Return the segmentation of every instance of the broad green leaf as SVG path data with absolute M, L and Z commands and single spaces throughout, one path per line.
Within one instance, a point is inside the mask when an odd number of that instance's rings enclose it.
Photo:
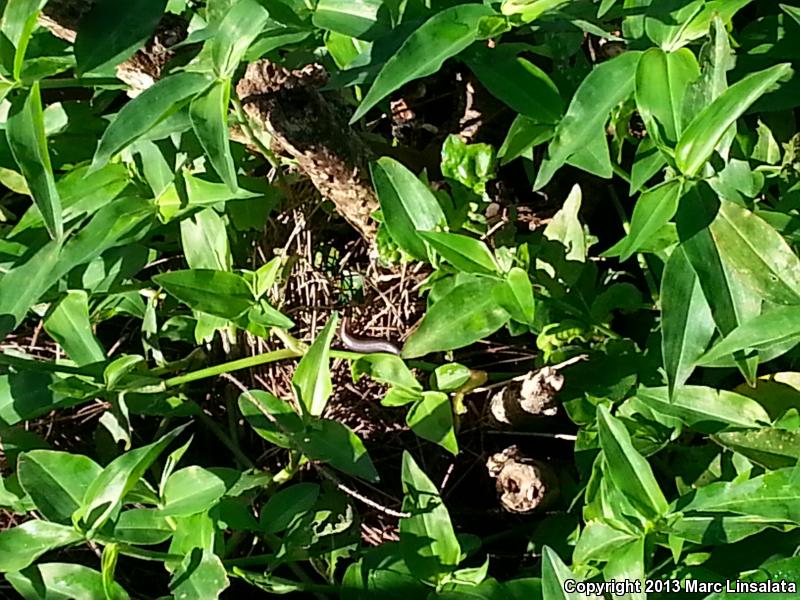
M 427 391 L 422 393 L 422 399 L 413 405 L 407 415 L 406 422 L 416 435 L 440 445 L 454 455 L 458 455 L 458 446 L 454 430 L 453 409 L 449 396 L 445 393 L 434 391 Z
M 189 113 L 193 129 L 216 173 L 232 192 L 236 192 L 238 188 L 237 175 L 230 148 L 228 128 L 228 110 L 230 99 L 231 79 L 225 79 L 214 83 L 211 87 L 191 101 Z
M 635 96 L 638 109 L 645 123 L 648 132 L 657 141 L 670 147 L 674 147 L 681 135 L 683 127 L 683 114 L 684 98 L 690 83 L 700 77 L 700 68 L 694 55 L 689 49 L 683 48 L 673 52 L 665 52 L 659 48 L 651 48 L 643 53 L 637 67 Z
M 591 520 L 582 531 L 574 550 L 573 561 L 578 564 L 587 564 L 591 561 L 602 562 L 608 561 L 620 548 L 635 538 L 624 526 L 613 521 Z
M 174 218 L 203 207 L 212 207 L 216 205 L 234 200 L 242 200 L 258 198 L 264 194 L 246 190 L 240 187 L 236 193 L 232 192 L 226 184 L 212 182 L 193 176 L 187 172 L 183 172 L 182 177 L 186 192 L 185 195 L 179 192 L 175 185 L 171 185 L 156 199 L 159 215 L 164 222 L 168 222 Z
M 697 360 L 707 347 L 715 331 L 714 321 L 697 275 L 686 257 L 683 247 L 678 246 L 673 251 L 665 267 L 661 282 L 662 354 L 670 394 L 685 383 L 693 371 Z
M 374 482 L 379 480 L 378 474 L 361 439 L 349 428 L 340 422 L 326 419 L 322 419 L 311 423 L 305 434 L 296 438 L 296 442 L 302 452 L 312 460 L 316 460 L 327 463 L 345 473 Z
M 320 493 L 320 485 L 312 483 L 299 483 L 280 490 L 271 496 L 263 508 L 260 515 L 260 524 L 266 533 L 278 533 L 285 530 L 296 518 L 311 510 L 316 503 Z
M 91 535 L 106 522 L 113 512 L 119 508 L 125 495 L 132 489 L 159 455 L 188 425 L 183 425 L 166 434 L 153 443 L 124 453 L 109 463 L 94 481 L 87 491 L 81 506 L 72 516 L 73 522 Z
M 191 98 L 207 89 L 212 83 L 208 75 L 194 72 L 181 72 L 162 79 L 125 105 L 119 112 L 105 131 L 100 141 L 92 162 L 91 171 L 97 171 L 102 167 L 116 154 L 167 117 L 176 112 Z
M 44 415 L 57 407 L 73 403 L 61 393 L 51 390 L 50 386 L 59 381 L 49 373 L 32 370 L 25 370 L 0 376 L 0 424 L 7 425 L 12 425 Z
M 800 260 L 787 243 L 775 229 L 758 216 L 734 202 L 722 201 L 717 217 L 711 224 L 710 229 L 720 253 L 733 269 L 742 283 L 767 300 L 783 304 L 797 304 L 800 300 Z
M 113 598 L 116 592 L 115 587 L 114 577 L 119 554 L 119 547 L 117 543 L 111 543 L 104 546 L 101 558 L 101 577 L 103 590 L 106 598 Z
M 559 93 L 558 89 L 547 74 L 537 66 L 525 59 L 517 56 L 520 50 L 519 46 L 508 44 L 502 44 L 492 49 L 482 45 L 473 46 L 464 56 L 465 62 L 490 93 L 505 103 L 516 112 L 540 124 L 555 125 L 563 113 L 564 102 Z
M 168 519 L 157 509 L 144 509 L 140 508 L 122 511 L 114 524 L 113 536 L 117 541 L 136 545 L 154 545 L 163 543 L 173 535 L 173 529 Z
M 604 128 L 612 109 L 630 96 L 634 89 L 635 73 L 640 56 L 640 52 L 628 51 L 615 58 L 596 66 L 588 76 L 584 78 L 574 95 L 564 116 L 557 125 L 555 135 L 548 147 L 548 154 L 537 175 L 534 188 L 538 190 L 545 186 L 557 171 L 574 155 L 583 149 L 589 140 L 597 136 L 598 131 L 605 138 Z
M 84 537 L 73 527 L 41 520 L 33 520 L 0 532 L 0 572 L 18 571 L 27 567 L 35 561 L 38 557 L 51 550 L 82 541 Z
M 576 577 L 564 563 L 553 549 L 548 546 L 544 546 L 542 554 L 542 598 L 545 600 L 583 600 L 586 596 L 574 591 L 568 591 L 567 581 L 578 581 Z
M 320 416 L 323 412 L 332 392 L 332 386 L 330 370 L 330 345 L 336 332 L 338 316 L 334 314 L 303 357 L 298 365 L 292 378 L 292 384 L 304 412 L 315 417 Z
M 635 539 L 629 541 L 618 549 L 610 558 L 603 569 L 603 578 L 608 581 L 640 582 L 643 590 L 626 593 L 625 597 L 631 600 L 647 600 L 648 594 L 644 592 L 645 566 L 645 536 L 641 535 Z
M 456 349 L 467 346 L 488 336 L 500 329 L 509 320 L 509 315 L 500 305 L 496 296 L 498 287 L 505 286 L 504 282 L 486 278 L 476 278 L 458 286 L 436 302 L 427 312 L 420 325 L 408 339 L 402 351 L 403 358 L 416 358 L 432 352 Z
M 467 367 L 458 363 L 449 363 L 441 365 L 435 369 L 432 378 L 435 388 L 440 391 L 455 391 L 469 381 L 472 375 L 472 371 Z
M 356 122 L 381 100 L 408 82 L 437 72 L 445 61 L 464 50 L 479 38 L 481 21 L 496 13 L 486 5 L 467 4 L 444 9 L 430 18 L 408 37 L 393 56 L 384 65 L 352 118 L 351 123 Z
M 201 211 L 188 218 L 181 221 L 181 241 L 184 254 L 187 263 L 191 269 L 205 269 L 221 271 L 230 271 L 232 267 L 232 260 L 229 241 L 225 223 L 215 210 L 209 208 Z
M 50 312 L 44 322 L 44 327 L 48 334 L 61 346 L 72 361 L 81 366 L 106 360 L 105 351 L 93 333 L 89 315 L 88 297 L 85 291 L 72 290 L 67 292 L 66 296 L 59 301 Z
M 55 183 L 45 131 L 39 83 L 37 81 L 26 94 L 20 94 L 13 100 L 6 122 L 6 135 L 12 154 L 24 177 L 35 203 L 52 238 L 61 239 L 64 233 L 63 229 L 62 210 L 59 195 Z
M 387 3 L 382 0 L 318 0 L 312 19 L 314 26 L 354 38 L 365 40 L 376 39 L 380 34 L 385 34 L 392 25 Z
M 168 549 L 169 554 L 182 556 L 186 559 L 197 549 L 212 552 L 217 534 L 217 527 L 207 511 L 186 517 L 172 517 L 171 521 L 175 530 Z M 181 560 L 169 559 L 163 563 L 173 574 L 181 565 Z M 193 565 L 197 565 L 200 561 L 194 560 Z
M 245 280 L 240 276 L 229 272 L 201 269 L 174 271 L 155 276 L 153 280 L 169 293 L 195 310 L 228 319 L 234 319 L 245 313 L 255 302 L 251 289 Z
M 229 80 L 236 70 L 250 45 L 265 28 L 269 20 L 267 11 L 257 0 L 238 0 L 229 9 L 220 23 L 216 32 L 210 42 L 212 59 L 217 73 L 220 78 L 228 81 L 225 87 L 229 88 Z M 226 100 L 224 104 L 227 110 L 228 88 L 223 94 Z M 219 170 L 215 163 L 215 169 Z M 223 180 L 227 181 L 223 175 Z
M 402 478 L 404 497 L 402 509 L 412 515 L 400 520 L 400 548 L 405 562 L 413 575 L 420 579 L 434 582 L 438 582 L 455 569 L 460 560 L 461 548 L 454 531 L 447 509 L 444 505 L 435 486 L 427 476 L 418 466 L 408 452 L 403 451 Z
M 362 355 L 358 360 L 354 361 L 351 368 L 354 381 L 358 381 L 362 375 L 366 374 L 373 379 L 378 382 L 411 390 L 422 391 L 422 387 L 412 372 L 400 357 L 394 355 L 381 353 Z
M 481 143 L 466 143 L 459 136 L 451 134 L 445 139 L 441 153 L 441 170 L 444 177 L 460 183 L 481 196 L 485 193 L 487 183 L 496 177 L 496 153 L 494 147 L 489 144 Z
M 226 492 L 225 482 L 216 475 L 207 470 L 195 465 L 177 471 L 169 477 L 164 487 L 162 515 L 167 516 L 187 516 L 208 510 L 218 502 Z
M 640 387 L 635 396 L 654 411 L 679 419 L 688 426 L 704 431 L 716 431 L 725 426 L 748 428 L 757 428 L 769 423 L 771 419 L 765 409 L 756 401 L 733 392 L 700 386 L 685 386 L 674 392 L 670 399 L 666 387 L 650 388 Z
M 800 524 L 800 484 L 797 480 L 794 467 L 769 472 L 749 480 L 711 483 L 697 490 L 688 497 L 688 502 L 678 501 L 676 506 L 684 515 L 696 512 L 705 513 L 730 513 L 770 519 L 776 522 Z
M 100 475 L 102 468 L 88 457 L 66 452 L 46 450 L 35 450 L 21 454 L 18 463 L 18 475 L 20 484 L 33 501 L 38 511 L 48 520 L 64 523 L 71 523 L 70 517 L 81 504 L 86 491 L 94 480 Z
M 104 589 L 102 574 L 88 567 L 79 564 L 63 563 L 47 563 L 36 565 L 21 572 L 7 573 L 6 578 L 13 588 L 26 600 L 73 600 L 77 599 L 94 600 L 129 600 L 130 596 L 119 584 L 113 583 L 108 589 Z
M 715 442 L 733 451 L 743 455 L 755 463 L 763 466 L 768 469 L 778 469 L 796 466 L 800 460 L 800 432 L 786 430 L 770 427 L 765 427 L 758 429 L 752 429 L 744 431 L 728 431 L 716 433 L 712 438 Z
M 732 544 L 769 528 L 789 530 L 790 527 L 769 518 L 753 516 L 714 514 L 708 515 L 693 514 L 689 516 L 682 516 L 670 522 L 669 534 L 688 541 L 705 546 Z
M 499 269 L 491 252 L 484 242 L 467 236 L 448 232 L 441 232 L 430 231 L 426 232 L 418 232 L 419 236 L 429 243 L 439 255 L 461 272 L 485 274 L 497 274 Z
M 20 79 L 28 46 L 37 23 L 41 10 L 48 0 L 8 0 L 4 4 L 5 9 L 0 24 L 0 31 L 11 44 L 15 50 L 11 67 L 12 74 L 15 80 Z
M 784 63 L 748 75 L 729 88 L 702 111 L 696 115 L 681 136 L 675 150 L 676 163 L 681 172 L 691 177 L 697 176 L 704 165 L 709 159 L 730 126 L 759 98 L 773 87 L 779 80 L 788 76 L 792 71 L 790 64 Z
M 542 124 L 533 119 L 519 114 L 513 122 L 498 153 L 502 166 L 521 156 L 530 154 L 534 147 L 551 139 L 554 134 L 555 126 L 550 124 Z
M 156 30 L 168 0 L 133 0 L 121 3 L 116 0 L 96 0 L 86 15 L 81 18 L 74 44 L 74 48 L 78 74 L 82 75 L 88 72 L 118 65 L 130 57 L 146 43 Z
M 601 405 L 597 412 L 599 437 L 607 468 L 607 475 L 613 484 L 641 514 L 649 519 L 658 519 L 668 510 L 668 504 L 659 486 L 647 461 L 633 446 L 630 435 L 622 422 L 611 415 L 606 407 Z
M 677 217 L 677 231 L 686 257 L 697 275 L 702 290 L 711 311 L 717 329 L 722 335 L 726 335 L 743 323 L 759 314 L 762 301 L 762 297 L 740 278 L 733 276 L 731 267 L 723 261 L 723 257 L 709 226 L 722 217 L 718 216 L 718 202 L 705 183 L 701 183 L 682 198 Z M 755 367 L 759 357 L 750 360 L 743 357 L 737 359 L 736 364 L 750 381 L 755 375 Z
M 336 421 L 321 419 L 313 421 L 306 427 L 301 418 L 288 403 L 267 392 L 261 391 L 252 391 L 239 397 L 239 408 L 246 421 L 261 437 L 278 446 L 298 450 L 310 459 L 325 462 L 344 472 L 372 481 L 378 481 L 378 474 L 361 440 L 346 426 Z
M 0 278 L 0 337 L 4 337 L 15 329 L 26 315 L 29 309 L 57 280 L 53 275 L 53 271 L 60 258 L 61 248 L 61 241 L 51 241 L 39 249 L 23 263 L 15 265 Z
M 800 342 L 800 306 L 787 306 L 773 309 L 754 318 L 735 329 L 699 358 L 697 362 L 702 365 L 709 365 L 728 355 L 747 350 L 768 351 L 777 345 L 781 345 L 785 352 L 789 350 L 789 344 Z
M 393 240 L 404 250 L 419 260 L 427 260 L 427 250 L 424 242 L 417 232 L 433 230 L 445 223 L 445 215 L 431 190 L 403 165 L 390 157 L 382 157 L 371 165 L 372 180 L 379 199 L 385 224 Z
M 170 588 L 174 598 L 182 600 L 216 600 L 230 584 L 225 568 L 220 558 L 211 551 L 206 549 L 194 548 L 186 556 L 180 566 L 175 572 L 170 583 Z
M 513 267 L 506 275 L 507 287 L 498 289 L 501 304 L 514 320 L 524 324 L 533 324 L 535 315 L 536 306 L 533 291 L 533 286 L 527 272 L 519 267 Z
M 676 43 L 684 44 L 700 38 L 706 35 L 713 20 L 718 19 L 725 25 L 728 25 L 733 17 L 739 10 L 754 0 L 706 0 L 703 4 L 702 9 L 697 12 L 689 22 L 681 25 L 680 39 Z
M 660 151 L 651 137 L 646 137 L 639 142 L 631 170 L 631 177 L 629 194 L 632 195 L 641 190 L 647 183 L 652 178 L 667 165 L 667 159 L 664 154 Z
M 683 183 L 679 180 L 673 179 L 648 190 L 641 195 L 635 205 L 630 225 L 630 231 L 621 241 L 603 255 L 612 256 L 619 255 L 621 261 L 627 260 L 637 252 L 644 245 L 663 227 L 670 221 L 677 211 L 681 195 L 683 191 Z
M 239 408 L 245 420 L 259 435 L 271 443 L 280 447 L 287 448 L 293 447 L 295 434 L 300 435 L 304 430 L 304 425 L 302 419 L 293 409 L 290 404 L 268 392 L 260 390 L 251 390 L 250 392 L 240 395 L 238 402 Z
M 544 230 L 544 238 L 554 243 L 550 251 L 542 253 L 535 263 L 537 268 L 543 269 L 551 277 L 560 279 L 569 284 L 574 284 L 580 276 L 587 258 L 588 243 L 586 233 L 579 217 L 582 201 L 582 192 L 579 185 L 575 183 L 561 208 L 553 217 Z

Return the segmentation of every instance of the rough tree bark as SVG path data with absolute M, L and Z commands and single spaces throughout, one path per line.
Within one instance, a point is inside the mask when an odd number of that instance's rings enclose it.
M 246 75 L 236 86 L 247 113 L 257 126 L 270 133 L 281 150 L 296 160 L 300 168 L 323 196 L 333 202 L 340 214 L 368 241 L 374 240 L 376 225 L 370 218 L 371 213 L 380 207 L 367 175 L 367 166 L 370 155 L 365 145 L 353 129 L 349 127 L 344 116 L 348 111 L 337 103 L 326 98 L 319 92 L 318 85 L 324 72 L 320 66 L 314 65 L 299 71 L 289 71 L 263 60 L 248 66 Z M 167 64 L 174 54 L 171 48 L 187 37 L 187 23 L 177 15 L 167 14 L 162 20 L 157 31 L 144 47 L 117 68 L 117 76 L 131 87 L 131 97 L 153 85 L 162 75 Z M 94 0 L 50 0 L 41 14 L 40 24 L 62 39 L 74 42 L 80 21 L 91 9 Z

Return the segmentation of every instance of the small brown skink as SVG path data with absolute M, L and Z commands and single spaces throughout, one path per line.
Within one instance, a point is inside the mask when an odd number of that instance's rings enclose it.
M 358 337 L 351 334 L 348 328 L 348 319 L 343 316 L 339 333 L 343 344 L 348 350 L 364 354 L 379 353 L 387 353 L 397 355 L 401 355 L 401 349 L 395 344 L 390 341 L 376 338 Z

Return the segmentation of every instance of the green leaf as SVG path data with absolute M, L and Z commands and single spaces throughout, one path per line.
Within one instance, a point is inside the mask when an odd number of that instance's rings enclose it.
M 529 118 L 538 124 L 556 124 L 563 113 L 564 103 L 557 88 L 549 76 L 537 66 L 525 59 L 517 56 L 522 48 L 512 44 L 502 44 L 492 49 L 482 45 L 476 45 L 463 55 L 465 62 L 490 93 L 506 104 L 516 112 Z
M 668 510 L 668 504 L 656 481 L 649 464 L 633 446 L 630 435 L 622 422 L 611 415 L 606 407 L 602 405 L 597 409 L 600 444 L 604 454 L 608 477 L 613 484 L 641 514 L 651 520 L 661 517 Z
M 374 482 L 379 480 L 378 474 L 361 439 L 348 427 L 337 421 L 322 419 L 311 423 L 304 436 L 296 438 L 296 443 L 304 454 L 312 460 L 318 460 L 329 464 L 342 472 Z
M 758 216 L 734 202 L 722 201 L 717 217 L 711 224 L 710 229 L 720 253 L 733 269 L 743 284 L 765 299 L 779 304 L 797 304 L 800 300 L 800 261 L 787 243 L 775 229 Z
M 72 527 L 40 520 L 33 520 L 0 532 L 0 572 L 18 571 L 27 567 L 43 554 L 51 550 L 82 541 L 84 537 Z
M 76 599 L 97 600 L 129 600 L 130 597 L 122 587 L 115 583 L 108 590 L 104 589 L 102 574 L 83 565 L 66 563 L 49 563 L 36 565 L 24 571 L 6 574 L 6 578 L 16 591 L 27 600 L 72 600 Z
M 582 600 L 585 596 L 577 592 L 567 592 L 567 581 L 576 581 L 577 579 L 552 548 L 544 545 L 542 553 L 542 598 L 546 600 Z
M 680 419 L 684 423 L 701 431 L 714 432 L 725 426 L 748 428 L 756 428 L 771 422 L 769 415 L 759 403 L 745 396 L 729 391 L 700 386 L 684 386 L 675 392 L 671 399 L 665 387 L 652 388 L 640 387 L 636 394 L 636 398 L 656 412 Z
M 383 157 L 371 164 L 372 180 L 379 199 L 385 224 L 393 240 L 404 250 L 419 260 L 427 260 L 427 250 L 424 242 L 417 232 L 434 230 L 445 223 L 445 216 L 436 198 L 429 188 L 404 166 L 390 157 Z
M 66 296 L 54 306 L 44 321 L 44 327 L 47 332 L 64 350 L 72 361 L 81 366 L 106 360 L 105 351 L 93 333 L 89 317 L 88 297 L 85 291 L 67 291 Z
M 455 391 L 469 381 L 472 376 L 472 371 L 467 367 L 458 363 L 449 363 L 438 366 L 435 370 L 432 377 L 432 381 L 438 391 Z
M 13 101 L 6 122 L 6 135 L 10 149 L 21 172 L 24 177 L 35 203 L 52 238 L 60 240 L 63 236 L 62 210 L 58 191 L 56 187 L 45 132 L 41 95 L 37 81 L 27 93 L 18 95 Z
M 74 49 L 78 75 L 120 64 L 129 58 L 146 43 L 156 30 L 167 4 L 167 0 L 132 0 L 121 4 L 115 0 L 96 0 L 80 22 L 74 44 Z
M 475 278 L 456 287 L 432 306 L 427 312 L 420 325 L 408 339 L 402 351 L 403 358 L 416 358 L 432 352 L 456 349 L 467 346 L 488 336 L 500 329 L 509 320 L 509 315 L 500 305 L 496 297 L 498 287 L 505 286 L 504 282 L 486 278 Z
M 748 75 L 729 88 L 696 116 L 683 133 L 675 149 L 675 158 L 677 166 L 682 173 L 692 177 L 696 176 L 711 156 L 728 129 L 759 98 L 773 87 L 779 80 L 788 76 L 792 72 L 791 64 L 785 63 Z
M 498 287 L 501 306 L 510 314 L 513 319 L 521 323 L 530 325 L 534 323 L 536 305 L 533 292 L 533 286 L 526 271 L 518 267 L 514 267 L 506 274 L 506 283 L 505 290 Z
M 632 216 L 629 233 L 621 241 L 603 255 L 610 256 L 619 255 L 621 261 L 626 261 L 638 251 L 663 227 L 670 221 L 677 211 L 683 190 L 683 181 L 673 179 L 648 190 L 642 194 L 637 201 Z
M 582 531 L 574 550 L 573 561 L 577 564 L 587 564 L 591 561 L 602 562 L 610 560 L 618 550 L 635 538 L 624 525 L 612 520 L 604 521 L 592 520 L 586 523 L 586 527 Z
M 480 195 L 484 194 L 487 182 L 495 178 L 496 160 L 496 152 L 492 145 L 480 143 L 466 143 L 459 136 L 451 134 L 446 138 L 442 148 L 442 154 L 441 168 L 443 176 L 458 182 Z
M 201 211 L 188 218 L 181 221 L 181 243 L 186 261 L 191 269 L 205 269 L 221 271 L 230 271 L 232 267 L 232 261 L 228 236 L 225 223 L 215 210 L 209 208 Z
M 163 543 L 173 535 L 173 529 L 168 519 L 155 509 L 132 509 L 121 512 L 114 525 L 113 538 L 120 542 L 136 545 L 154 545 Z
M 330 370 L 330 345 L 336 332 L 338 317 L 335 313 L 329 320 L 325 327 L 302 358 L 296 369 L 292 379 L 292 384 L 301 406 L 307 414 L 317 417 L 322 414 L 332 391 L 332 386 Z
M 167 516 L 187 516 L 206 511 L 215 505 L 225 493 L 226 489 L 225 482 L 216 475 L 207 470 L 195 465 L 174 472 L 168 479 L 164 487 L 162 515 Z
M 80 526 L 91 535 L 102 526 L 121 504 L 124 497 L 137 483 L 163 450 L 188 426 L 184 425 L 166 434 L 153 443 L 124 453 L 109 463 L 88 489 L 80 507 L 72 516 L 73 523 Z
M 796 306 L 777 307 L 760 315 L 736 328 L 699 358 L 697 362 L 702 365 L 709 365 L 726 356 L 745 350 L 766 351 L 778 345 L 783 346 L 785 352 L 789 350 L 788 344 L 800 342 L 800 307 Z
M 381 34 L 386 34 L 392 25 L 386 1 L 381 0 L 319 0 L 313 15 L 312 21 L 315 27 L 335 32 L 347 36 L 363 40 L 375 39 Z
M 796 466 L 800 460 L 800 432 L 794 431 L 788 431 L 771 427 L 765 427 L 744 431 L 730 431 L 720 432 L 713 436 L 713 440 L 724 447 L 741 454 L 757 464 L 761 465 L 768 469 L 778 469 Z
M 201 269 L 167 272 L 153 277 L 154 281 L 172 295 L 195 310 L 228 319 L 235 319 L 251 308 L 255 302 L 250 286 L 241 276 L 229 272 Z
M 230 99 L 230 79 L 214 82 L 211 87 L 191 101 L 189 114 L 193 129 L 216 173 L 234 194 L 238 189 L 238 183 L 235 166 L 230 149 L 228 127 L 228 110 Z
M 458 446 L 454 430 L 453 409 L 449 396 L 445 393 L 436 391 L 427 391 L 422 393 L 423 398 L 412 406 L 407 415 L 406 422 L 416 435 L 440 445 L 454 455 L 458 454 Z
M 238 0 L 231 7 L 224 16 L 211 40 L 211 54 L 215 69 L 219 77 L 228 81 L 225 87 L 229 87 L 229 80 L 236 70 L 250 45 L 265 28 L 269 20 L 268 12 L 257 0 Z M 227 109 L 227 98 L 229 93 L 226 89 L 224 93 L 226 100 L 224 104 Z
M 497 274 L 499 269 L 491 252 L 484 242 L 467 236 L 448 232 L 441 232 L 429 231 L 427 232 L 418 232 L 419 236 L 431 245 L 438 254 L 460 271 L 468 273 L 491 274 Z
M 436 582 L 442 581 L 460 562 L 461 548 L 455 534 L 447 509 L 444 505 L 434 484 L 418 466 L 408 452 L 403 451 L 402 478 L 404 497 L 402 509 L 412 515 L 400 520 L 400 548 L 405 562 L 413 575 L 420 579 Z
M 668 260 L 663 273 L 661 286 L 662 342 L 662 356 L 670 394 L 684 384 L 694 370 L 696 361 L 705 350 L 715 331 L 714 321 L 697 275 L 688 260 L 682 247 L 678 246 L 673 251 Z
M 374 353 L 361 356 L 352 363 L 351 369 L 354 381 L 358 381 L 365 373 L 377 382 L 410 390 L 422 391 L 422 387 L 412 372 L 400 357 L 394 355 L 382 353 Z
M 51 241 L 40 248 L 23 263 L 15 265 L 0 278 L 0 337 L 4 337 L 15 329 L 26 315 L 28 310 L 56 281 L 53 277 L 53 269 L 60 259 L 61 247 L 61 241 Z
M 519 114 L 513 122 L 498 153 L 502 166 L 521 156 L 529 154 L 534 147 L 551 139 L 554 134 L 555 126 L 550 124 L 542 124 L 533 119 Z
M 63 523 L 71 523 L 70 519 L 75 510 L 80 506 L 87 489 L 102 471 L 101 467 L 88 457 L 66 452 L 46 450 L 33 450 L 20 455 L 18 463 L 18 475 L 20 484 L 34 503 L 38 511 L 48 520 Z
M 318 484 L 310 483 L 299 483 L 280 490 L 271 496 L 263 508 L 260 515 L 260 524 L 266 533 L 279 533 L 289 527 L 294 520 L 312 509 L 316 503 L 320 493 L 320 488 Z
M 7 425 L 13 425 L 46 414 L 55 408 L 69 403 L 68 399 L 63 395 L 50 389 L 50 386 L 58 381 L 51 374 L 29 370 L 0 375 L 0 424 Z
M 795 468 L 784 468 L 745 481 L 722 482 L 712 483 L 697 490 L 687 498 L 687 503 L 680 499 L 675 507 L 685 514 L 698 513 L 729 513 L 763 518 L 778 522 L 800 524 L 800 484 L 796 481 Z
M 565 115 L 558 123 L 554 137 L 548 147 L 548 154 L 537 175 L 534 187 L 537 190 L 545 186 L 553 176 L 569 159 L 587 146 L 587 141 L 596 138 L 605 138 L 605 125 L 613 108 L 630 96 L 634 89 L 635 73 L 640 56 L 640 52 L 630 51 L 596 66 L 592 71 L 581 83 L 572 99 Z M 606 155 L 605 162 L 610 161 Z
M 109 159 L 170 115 L 176 112 L 192 97 L 202 92 L 210 86 L 211 80 L 207 74 L 191 72 L 180 72 L 158 81 L 124 106 L 103 134 L 92 162 L 91 171 L 97 171 L 107 163 Z
M 216 600 L 230 584 L 226 571 L 219 557 L 208 549 L 194 548 L 186 556 L 180 566 L 175 572 L 170 583 L 170 589 L 174 597 L 183 600 Z
M 20 79 L 28 46 L 39 17 L 40 12 L 48 0 L 9 0 L 5 3 L 5 8 L 0 25 L 0 30 L 15 49 L 11 71 L 15 80 Z
M 391 58 L 386 62 L 350 121 L 354 123 L 363 116 L 380 101 L 394 91 L 411 81 L 437 72 L 445 61 L 465 49 L 478 39 L 481 33 L 480 26 L 484 18 L 496 14 L 488 6 L 469 4 L 446 8 L 429 19 L 410 35 Z
M 673 148 L 681 136 L 683 125 L 683 114 L 684 98 L 690 83 L 700 77 L 700 68 L 694 55 L 689 49 L 683 48 L 673 52 L 665 52 L 659 48 L 651 48 L 643 53 L 637 67 L 635 96 L 638 109 L 649 134 L 658 142 Z
M 101 560 L 101 566 L 102 586 L 106 598 L 113 598 L 116 590 L 116 586 L 114 581 L 114 577 L 119 553 L 119 547 L 117 543 L 109 543 L 103 549 Z
M 311 422 L 307 428 L 301 418 L 288 403 L 267 392 L 261 391 L 252 391 L 239 397 L 239 407 L 245 419 L 261 437 L 278 446 L 298 450 L 310 459 L 326 462 L 338 469 L 350 474 L 372 481 L 378 481 L 378 474 L 361 440 L 346 426 L 336 421 L 320 419 Z
M 750 516 L 715 514 L 706 515 L 694 514 L 690 516 L 682 516 L 670 522 L 669 535 L 705 546 L 732 544 L 769 528 L 784 529 L 784 525 L 773 520 L 755 516 Z

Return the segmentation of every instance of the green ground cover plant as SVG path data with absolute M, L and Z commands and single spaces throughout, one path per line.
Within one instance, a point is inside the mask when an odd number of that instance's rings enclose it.
M 587 597 L 578 585 L 630 580 L 627 598 L 714 598 L 795 597 L 800 578 L 800 136 L 797 131 L 800 6 L 749 0 L 1 0 L 0 7 L 0 333 L 0 563 L 3 596 L 36 599 L 299 597 L 365 599 L 568 600 Z M 378 302 L 373 275 L 346 273 L 327 261 L 337 262 L 361 247 L 370 250 L 369 268 L 401 278 L 406 323 L 400 354 L 343 349 L 337 337 L 348 304 Z M 555 473 L 547 503 L 519 514 L 502 510 L 486 460 L 511 444 Z M 551 409 L 521 424 L 490 421 L 494 393 L 528 376 L 545 377 Z M 320 322 L 304 320 L 293 244 L 301 230 L 309 234 L 314 265 L 342 286 L 335 307 L 310 298 Z M 356 385 L 402 428 L 372 436 L 333 409 Z M 378 522 L 385 532 L 376 543 L 363 533 Z M 728 580 L 743 582 L 737 592 L 713 586 Z

